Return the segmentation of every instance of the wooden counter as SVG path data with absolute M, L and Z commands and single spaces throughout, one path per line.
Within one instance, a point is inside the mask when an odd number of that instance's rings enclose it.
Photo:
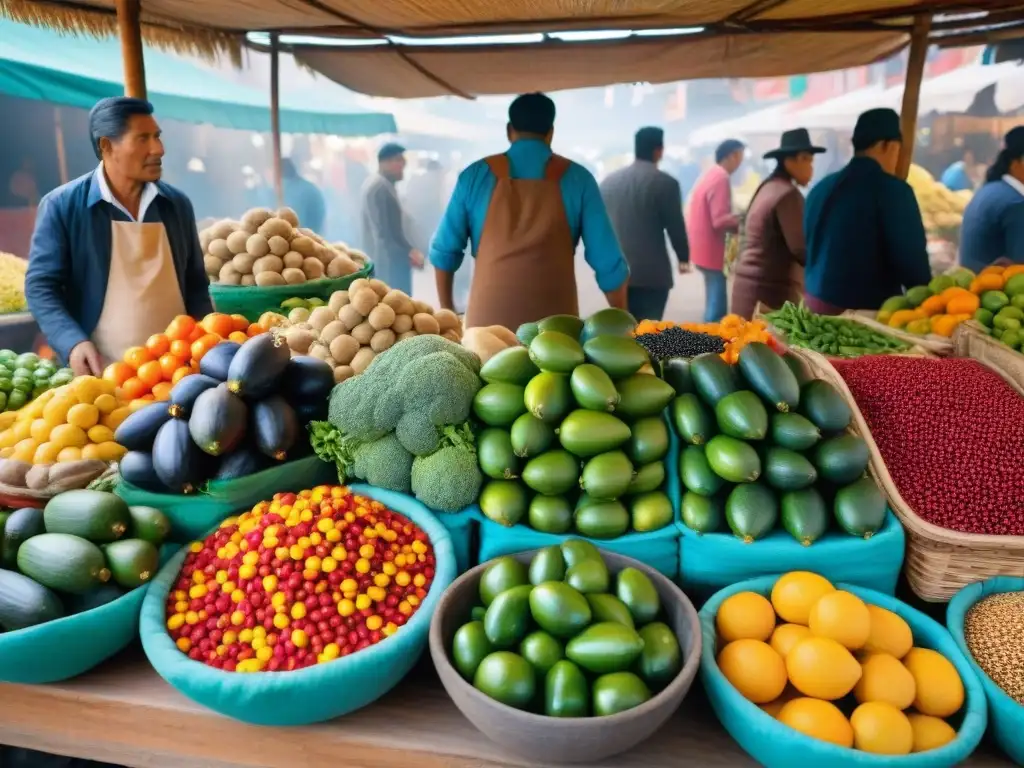
M 486 768 L 533 766 L 502 753 L 466 721 L 447 697 L 428 664 L 423 664 L 406 680 L 374 705 L 324 725 L 284 729 L 250 726 L 226 719 L 189 701 L 160 679 L 137 650 L 76 680 L 46 686 L 0 685 L 0 743 L 140 768 L 319 768 Z M 694 691 L 671 721 L 643 746 L 591 768 L 655 768 L 672 766 L 733 767 L 756 766 L 719 725 L 700 691 Z M 965 765 L 975 768 L 993 768 L 1012 764 L 982 749 Z

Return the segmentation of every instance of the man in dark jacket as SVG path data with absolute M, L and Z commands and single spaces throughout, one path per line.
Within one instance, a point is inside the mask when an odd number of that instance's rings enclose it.
M 689 272 L 689 250 L 682 208 L 682 195 L 679 181 L 657 168 L 664 151 L 664 134 L 662 128 L 644 127 L 635 134 L 635 163 L 609 174 L 600 187 L 612 224 L 630 268 L 631 276 L 627 294 L 628 310 L 638 319 L 662 319 L 673 282 L 672 268 L 665 241 L 666 231 L 678 260 L 680 273 Z
M 926 239 L 921 214 L 912 190 L 906 182 L 895 175 L 902 138 L 899 117 L 893 109 L 880 108 L 867 111 L 858 118 L 852 138 L 855 155 L 843 170 L 828 176 L 812 189 L 806 201 L 804 223 L 807 253 L 805 272 L 805 298 L 812 311 L 827 314 L 838 314 L 847 309 L 878 309 L 887 298 L 902 293 L 903 288 L 927 284 L 931 278 Z
M 404 147 L 394 143 L 387 143 L 378 151 L 378 173 L 367 180 L 362 189 L 362 210 L 363 240 L 361 246 L 375 262 L 375 275 L 393 288 L 412 295 L 412 268 L 423 268 L 424 255 L 412 245 L 405 229 L 405 218 L 395 185 L 403 179 L 405 166 Z

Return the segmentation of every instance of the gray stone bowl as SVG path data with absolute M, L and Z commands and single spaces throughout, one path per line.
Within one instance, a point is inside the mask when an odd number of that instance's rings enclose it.
M 476 689 L 460 675 L 451 662 L 450 651 L 454 635 L 460 626 L 468 621 L 473 607 L 479 604 L 479 583 L 487 563 L 475 567 L 454 581 L 441 597 L 432 619 L 429 636 L 430 654 L 445 689 L 464 716 L 490 739 L 511 753 L 541 763 L 592 763 L 630 749 L 650 737 L 675 713 L 691 686 L 699 667 L 702 644 L 701 630 L 697 612 L 687 596 L 670 580 L 655 570 L 634 559 L 602 550 L 601 554 L 611 573 L 616 574 L 629 566 L 640 570 L 650 578 L 661 598 L 664 620 L 674 630 L 682 651 L 684 665 L 677 677 L 664 689 L 642 705 L 611 716 L 580 718 L 555 718 L 518 710 L 492 699 Z M 528 565 L 538 549 L 513 555 L 518 560 Z

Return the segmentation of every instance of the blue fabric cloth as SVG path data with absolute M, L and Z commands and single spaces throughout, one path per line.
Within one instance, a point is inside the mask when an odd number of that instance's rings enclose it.
M 962 265 L 975 271 L 979 271 L 1000 258 L 1006 258 L 1017 263 L 1024 263 L 1024 196 L 1005 181 L 1001 179 L 983 185 L 975 194 L 964 212 L 961 230 L 960 261 Z
M 87 340 L 96 327 L 104 304 L 110 269 L 113 221 L 130 221 L 126 214 L 103 200 L 93 173 L 91 172 L 48 193 L 40 202 L 30 248 L 25 290 L 28 306 L 51 347 L 61 360 L 66 362 L 74 345 Z M 170 185 L 158 181 L 159 195 L 146 211 L 144 223 L 164 223 L 170 245 L 178 282 L 187 313 L 194 317 L 202 317 L 213 311 L 192 205 L 186 196 Z
M 728 312 L 727 281 L 724 272 L 720 270 L 715 270 L 698 267 L 704 279 L 705 291 L 705 301 L 704 322 L 708 323 L 720 321 Z
M 574 161 L 561 179 L 562 197 L 574 244 L 583 239 L 586 261 L 594 270 L 599 287 L 606 292 L 619 288 L 629 275 L 628 267 L 610 221 L 596 181 L 592 174 Z M 471 242 L 473 256 L 477 254 L 487 212 L 497 180 L 484 160 L 478 160 L 465 169 L 460 175 L 445 213 L 431 243 L 429 258 L 435 268 L 455 272 L 462 263 L 467 239 Z M 543 179 L 547 162 L 553 152 L 544 141 L 528 139 L 514 142 L 507 152 L 512 178 Z
M 477 525 L 482 516 L 477 505 L 456 513 L 435 512 L 435 517 L 448 532 L 451 538 L 458 574 L 462 574 L 477 564 L 476 557 L 476 545 Z
M 985 694 L 977 677 L 945 628 L 929 617 L 891 596 L 853 585 L 837 583 L 836 588 L 851 592 L 866 602 L 898 614 L 911 628 L 915 646 L 933 649 L 948 659 L 956 668 L 965 688 L 965 704 L 950 723 L 957 729 L 957 738 L 939 748 L 897 758 L 841 747 L 803 734 L 782 724 L 755 704 L 745 698 L 725 677 L 716 662 L 717 644 L 715 617 L 723 601 L 735 593 L 750 591 L 769 597 L 778 576 L 767 576 L 737 583 L 722 590 L 704 605 L 699 614 L 702 633 L 700 676 L 715 715 L 734 740 L 760 765 L 770 768 L 793 768 L 798 765 L 813 768 L 891 768 L 898 765 L 907 768 L 944 768 L 962 764 L 978 746 L 984 734 L 987 723 Z
M 982 670 L 968 650 L 964 634 L 964 624 L 967 612 L 979 601 L 991 595 L 1024 590 L 1024 578 L 1014 577 L 994 577 L 981 582 L 971 583 L 956 593 L 949 604 L 947 612 L 947 627 L 954 640 L 979 679 L 987 697 L 990 734 L 1003 751 L 1018 765 L 1024 765 L 1024 739 L 1020 738 L 1024 730 L 1024 708 L 1008 695 Z
M 804 221 L 807 249 L 805 272 L 805 291 L 812 296 L 843 309 L 878 309 L 887 298 L 903 293 L 903 288 L 927 284 L 931 279 L 926 240 L 921 214 L 912 190 L 906 182 L 886 173 L 874 159 L 855 156 L 842 171 L 828 176 L 812 189 L 806 200 Z
M 952 163 L 943 173 L 940 180 L 943 185 L 952 191 L 960 191 L 973 189 L 973 185 L 970 178 L 967 173 L 965 164 L 962 160 Z

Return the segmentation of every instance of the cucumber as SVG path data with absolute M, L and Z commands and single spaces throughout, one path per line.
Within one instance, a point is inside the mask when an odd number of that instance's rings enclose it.
M 817 479 L 817 471 L 810 461 L 797 452 L 777 446 L 771 446 L 767 448 L 763 465 L 763 477 L 768 485 L 780 491 L 794 491 L 803 489 L 814 484 Z
M 44 586 L 63 592 L 80 595 L 109 580 L 110 576 L 103 553 L 95 544 L 75 535 L 56 533 L 45 533 L 33 537 L 22 544 L 18 551 L 17 566 L 22 573 Z
M 800 411 L 823 432 L 836 432 L 846 429 L 849 425 L 852 418 L 852 412 L 849 406 L 836 389 L 829 383 L 823 380 L 812 380 L 802 387 L 800 399 Z
M 792 370 L 772 348 L 762 342 L 749 342 L 739 352 L 738 367 L 752 389 L 773 408 L 780 412 L 788 412 L 796 408 L 800 401 L 800 385 Z
M 833 509 L 837 522 L 848 534 L 868 539 L 884 526 L 887 510 L 886 500 L 872 478 L 864 477 L 838 490 L 834 500 Z
M 29 538 L 45 533 L 44 515 L 42 510 L 34 508 L 22 508 L 11 513 L 4 527 L 3 540 L 0 544 L 0 560 L 5 568 L 12 568 L 16 567 L 18 550 Z
M 829 525 L 829 519 L 827 505 L 819 492 L 815 488 L 811 487 L 800 490 L 792 491 L 783 494 L 780 499 L 781 521 L 784 529 L 795 539 L 805 546 L 809 546 L 827 532 Z
M 701 496 L 710 497 L 717 493 L 726 482 L 712 470 L 707 460 L 704 449 L 698 446 L 688 446 L 683 451 L 680 457 L 680 477 L 686 490 Z
M 7 631 L 15 631 L 57 619 L 65 615 L 64 608 L 58 596 L 48 589 L 28 577 L 14 571 L 0 570 L 0 629 Z
M 133 506 L 129 508 L 131 523 L 128 535 L 133 538 L 143 539 L 159 547 L 170 533 L 171 525 L 170 521 L 164 513 L 156 508 L 145 506 Z
M 725 396 L 741 389 L 741 383 L 734 367 L 726 363 L 717 353 L 709 352 L 694 357 L 690 363 L 690 374 L 695 389 L 704 401 L 712 406 Z
M 843 485 L 851 483 L 861 477 L 866 470 L 870 459 L 869 450 L 864 440 L 852 434 L 841 434 L 818 444 L 813 457 L 814 464 L 822 478 L 836 484 Z
M 127 532 L 132 520 L 128 505 L 119 497 L 111 493 L 88 490 L 71 490 L 56 496 L 47 503 L 43 513 L 46 532 L 70 534 L 98 543 L 105 543 L 117 540 Z
M 662 378 L 673 387 L 677 395 L 693 392 L 694 388 L 690 371 L 690 361 L 686 358 L 670 358 L 662 362 Z
M 710 411 L 706 408 L 697 395 L 690 393 L 684 393 L 673 400 L 671 411 L 671 416 L 674 428 L 684 442 L 694 445 L 704 445 L 717 433 L 717 429 L 714 418 Z
M 795 413 L 773 413 L 771 420 L 771 426 L 770 435 L 773 442 L 782 447 L 797 451 L 802 451 L 811 448 L 820 440 L 821 434 L 817 426 L 802 415 Z
M 702 496 L 692 492 L 688 492 L 683 495 L 681 506 L 681 517 L 684 524 L 691 529 L 700 534 L 717 532 L 722 526 L 722 501 L 720 497 Z
M 724 434 L 742 440 L 761 440 L 766 436 L 768 429 L 768 414 L 763 404 L 753 392 L 742 390 L 725 396 L 715 405 L 715 416 L 719 430 Z
M 159 552 L 153 544 L 141 539 L 126 539 L 107 544 L 103 549 L 113 582 L 124 589 L 133 589 L 146 583 L 155 575 L 159 565 Z
M 782 360 L 790 369 L 796 378 L 801 388 L 809 379 L 803 363 L 793 354 L 787 353 L 780 356 Z
M 747 544 L 766 536 L 774 527 L 778 517 L 778 504 L 774 493 L 767 487 L 758 483 L 745 483 L 736 486 L 730 493 L 726 501 L 725 510 L 726 520 L 732 532 Z

